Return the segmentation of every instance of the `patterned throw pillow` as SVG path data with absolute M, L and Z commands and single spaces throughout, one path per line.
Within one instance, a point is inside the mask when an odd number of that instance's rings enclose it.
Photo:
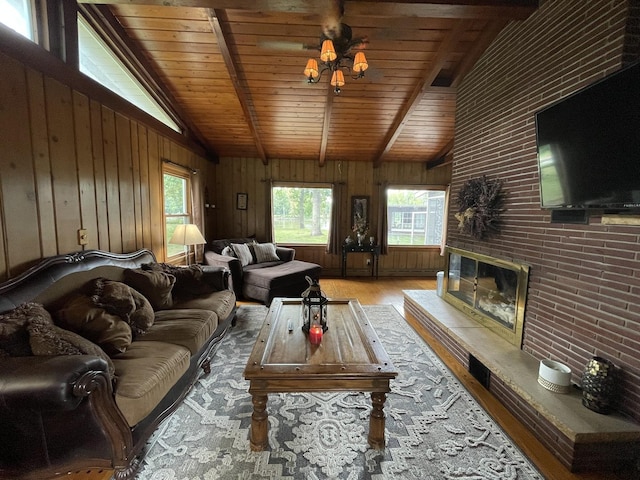
M 262 244 L 257 244 L 253 245 L 253 247 L 256 259 L 256 263 L 261 263 L 265 262 L 278 261 L 280 260 L 276 253 L 276 246 L 272 243 L 264 243 Z
M 12 310 L 0 315 L 0 349 L 5 352 L 10 356 L 29 356 L 32 354 L 30 346 L 28 333 L 26 329 L 31 313 L 32 308 L 27 304 L 23 304 Z
M 232 244 L 232 248 L 233 248 L 235 252 L 237 257 L 240 261 L 243 267 L 250 264 L 254 263 L 253 256 L 250 249 L 248 244 Z
M 41 314 L 32 316 L 27 327 L 29 334 L 29 341 L 33 354 L 37 356 L 62 355 L 88 355 L 97 356 L 105 360 L 107 364 L 110 376 L 113 377 L 115 370 L 113 362 L 100 347 L 89 340 L 71 331 L 59 327 L 54 324 L 48 312 L 39 304 Z

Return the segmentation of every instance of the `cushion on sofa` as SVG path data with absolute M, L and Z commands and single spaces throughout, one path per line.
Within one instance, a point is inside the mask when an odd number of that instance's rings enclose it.
M 109 373 L 112 377 L 115 372 L 114 366 L 110 358 L 99 346 L 87 339 L 71 331 L 56 326 L 47 311 L 46 315 L 38 315 L 31 318 L 27 328 L 29 335 L 29 342 L 33 355 L 39 356 L 60 355 L 90 355 L 100 357 L 106 361 Z
M 10 356 L 28 356 L 33 355 L 29 343 L 29 335 L 26 327 L 32 314 L 32 307 L 28 304 L 23 304 L 14 309 L 0 315 L 0 349 Z
M 110 313 L 118 316 L 130 325 L 134 336 L 141 335 L 153 324 L 154 318 L 154 311 L 149 301 L 141 293 L 129 286 L 123 283 L 103 278 L 97 278 L 89 283 L 88 289 L 94 304 Z
M 189 368 L 190 360 L 190 352 L 185 348 L 176 344 L 142 340 L 133 342 L 129 349 L 123 353 L 113 357 L 117 380 L 115 387 L 115 401 L 130 426 L 134 426 L 142 420 L 158 405 L 168 392 Z
M 69 296 L 63 307 L 55 313 L 56 322 L 59 326 L 79 334 L 100 346 L 108 355 L 112 355 L 123 352 L 128 348 L 132 340 L 132 331 L 129 325 L 118 316 L 108 313 L 105 309 L 95 306 L 90 296 L 80 293 Z
M 236 296 L 231 290 L 222 290 L 221 291 L 217 291 L 181 302 L 175 303 L 173 307 L 175 309 L 195 309 L 210 310 L 216 313 L 219 322 L 220 322 L 228 318 L 233 311 L 236 305 Z
M 253 256 L 248 244 L 231 244 L 232 247 L 236 255 L 235 255 L 240 261 L 243 267 L 250 264 L 255 263 Z
M 157 312 L 156 321 L 142 340 L 147 341 L 164 342 L 182 346 L 188 349 L 192 355 L 197 353 L 211 336 L 218 326 L 218 317 L 213 311 L 207 310 L 185 309 L 172 309 Z
M 124 272 L 124 282 L 136 290 L 148 299 L 154 310 L 159 310 L 171 308 L 173 302 L 172 295 L 172 290 L 176 280 L 174 276 L 161 271 L 153 271 L 140 269 L 126 269 Z
M 251 243 L 256 241 L 255 237 L 241 237 L 239 238 L 233 238 L 213 240 L 208 243 L 207 249 L 212 251 L 218 254 L 222 254 L 223 248 L 230 247 L 232 243 L 240 244 Z
M 263 243 L 259 244 L 254 244 L 253 248 L 257 264 L 266 263 L 264 262 L 281 261 L 277 254 L 275 245 L 272 243 Z
M 143 270 L 163 272 L 174 276 L 176 280 L 171 293 L 173 301 L 172 307 L 177 302 L 207 294 L 213 291 L 212 287 L 203 280 L 204 273 L 201 265 L 181 266 L 173 265 L 165 263 L 148 263 L 141 266 Z

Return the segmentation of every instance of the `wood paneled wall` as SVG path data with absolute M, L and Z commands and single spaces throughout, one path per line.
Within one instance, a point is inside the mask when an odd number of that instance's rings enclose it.
M 192 178 L 204 188 L 213 164 L 145 124 L 116 111 L 60 81 L 43 74 L 0 52 L 0 243 L 0 281 L 14 276 L 42 257 L 88 249 L 128 252 L 143 248 L 151 249 L 161 261 L 165 257 L 165 243 L 163 231 L 162 174 L 162 157 L 199 171 Z M 80 228 L 88 230 L 88 245 L 81 247 L 78 242 L 78 232 Z
M 350 216 L 351 196 L 370 196 L 370 212 L 371 232 L 375 232 L 378 225 L 377 214 L 379 203 L 378 185 L 385 182 L 392 185 L 447 185 L 450 181 L 451 169 L 450 165 L 428 170 L 423 163 L 400 163 L 386 162 L 376 169 L 370 162 L 348 161 L 329 162 L 321 168 L 315 161 L 284 160 L 280 159 L 270 160 L 267 166 L 258 159 L 250 158 L 222 158 L 215 170 L 215 187 L 212 202 L 216 207 L 208 209 L 208 239 L 215 239 L 254 235 L 261 241 L 267 237 L 267 203 L 271 182 L 339 183 L 344 184 L 344 195 L 342 207 L 347 212 L 343 226 L 344 237 L 351 233 Z M 444 260 L 437 248 L 390 247 L 389 255 L 380 256 L 380 275 L 425 275 L 432 276 L 444 267 Z M 323 266 L 323 274 L 336 275 L 340 273 L 341 256 L 326 254 L 324 246 L 296 246 L 296 259 L 317 263 Z M 348 256 L 348 275 L 367 275 L 370 271 L 366 265 L 367 254 Z M 240 192 L 248 194 L 248 210 L 236 210 L 236 194 Z
M 526 21 L 509 25 L 486 52 L 458 89 L 457 119 L 452 192 L 454 198 L 465 180 L 483 175 L 504 180 L 504 188 L 507 195 L 504 225 L 500 234 L 485 241 L 476 241 L 458 232 L 454 224 L 449 223 L 449 240 L 455 246 L 531 265 L 524 331 L 524 349 L 539 359 L 550 358 L 570 365 L 577 383 L 588 359 L 595 355 L 605 356 L 621 368 L 620 410 L 640 421 L 640 227 L 631 225 L 604 225 L 599 216 L 592 216 L 588 225 L 550 223 L 550 211 L 540 209 L 534 112 L 621 68 L 631 28 L 638 25 L 638 8 L 630 9 L 632 2 L 548 0 Z M 529 425 L 534 430 L 539 429 L 534 418 Z M 456 208 L 452 205 L 450 221 Z

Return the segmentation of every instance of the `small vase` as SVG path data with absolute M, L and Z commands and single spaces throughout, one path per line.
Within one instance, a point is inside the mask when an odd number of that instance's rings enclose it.
M 358 232 L 357 237 L 357 241 L 359 246 L 362 246 L 365 236 L 364 234 L 359 234 Z
M 582 391 L 583 393 L 582 404 L 586 407 L 598 413 L 605 414 L 610 413 L 616 391 L 615 365 L 610 361 L 600 357 L 593 357 L 586 365 L 582 377 Z

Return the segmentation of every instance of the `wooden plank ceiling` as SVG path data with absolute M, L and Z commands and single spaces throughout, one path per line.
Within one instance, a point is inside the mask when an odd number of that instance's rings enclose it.
M 112 24 L 111 34 L 118 33 L 135 53 L 142 54 L 141 64 L 149 68 L 186 125 L 211 153 L 220 157 L 259 157 L 265 164 L 272 158 L 313 160 L 321 165 L 331 160 L 355 160 L 375 163 L 401 161 L 438 163 L 444 160 L 453 146 L 456 87 L 507 22 L 526 18 L 537 8 L 537 0 L 380 1 L 274 0 L 81 0 L 84 12 L 97 13 Z M 329 84 L 330 75 L 325 72 L 318 83 L 309 85 L 302 72 L 309 57 L 318 59 L 322 27 L 333 23 L 350 25 L 354 38 L 365 37 L 369 41 L 354 48 L 364 50 L 369 65 L 364 78 L 353 79 L 345 73 L 345 84 L 337 96 Z

